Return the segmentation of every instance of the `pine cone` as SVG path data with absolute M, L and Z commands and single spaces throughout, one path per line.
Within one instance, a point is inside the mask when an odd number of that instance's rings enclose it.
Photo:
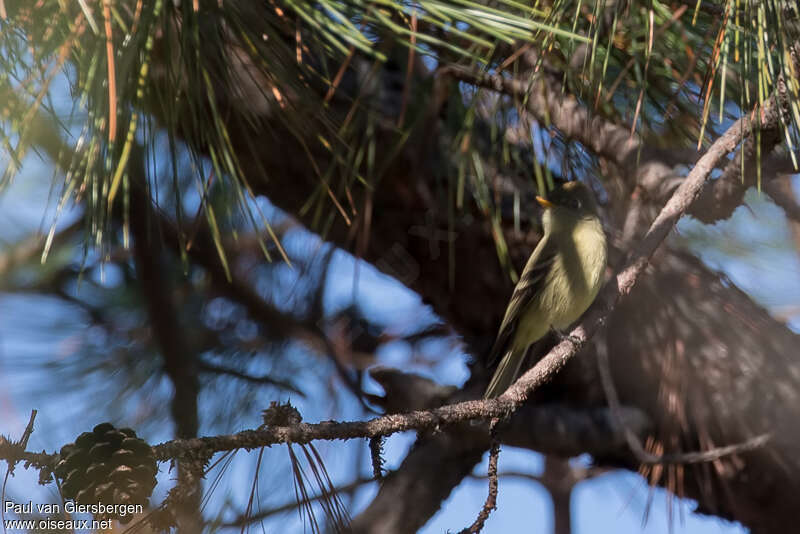
M 156 483 L 156 462 L 150 446 L 138 437 L 131 428 L 116 429 L 111 423 L 101 423 L 90 432 L 83 432 L 75 441 L 61 448 L 59 461 L 54 470 L 55 475 L 59 478 L 63 497 L 84 505 L 138 504 L 145 505 Z M 97 514 L 98 519 L 116 519 L 125 524 L 132 519 L 132 515 L 112 513 Z

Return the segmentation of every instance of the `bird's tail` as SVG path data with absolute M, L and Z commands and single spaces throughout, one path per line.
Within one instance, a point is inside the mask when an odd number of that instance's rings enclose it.
M 512 348 L 507 351 L 502 358 L 490 382 L 484 395 L 484 399 L 496 398 L 505 392 L 505 391 L 517 378 L 524 359 L 524 354 L 517 354 Z

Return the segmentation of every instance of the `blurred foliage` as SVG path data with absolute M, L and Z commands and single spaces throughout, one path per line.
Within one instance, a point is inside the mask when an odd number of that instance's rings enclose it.
M 395 45 L 409 46 L 435 66 L 461 64 L 496 73 L 508 68 L 508 55 L 531 46 L 548 68 L 562 73 L 564 86 L 601 114 L 628 125 L 662 146 L 675 147 L 704 142 L 724 122 L 763 103 L 782 77 L 792 97 L 792 123 L 785 131 L 789 149 L 797 145 L 798 83 L 790 59 L 792 45 L 798 37 L 798 5 L 786 0 L 754 0 L 646 2 L 539 0 L 531 6 L 507 0 L 489 4 L 464 0 L 405 2 L 344 0 L 244 2 L 137 0 L 107 2 L 43 0 L 35 3 L 6 1 L 0 44 L 2 55 L 0 91 L 5 96 L 2 144 L 12 160 L 0 183 L 9 183 L 26 153 L 39 142 L 31 118 L 43 111 L 61 123 L 71 148 L 60 162 L 65 179 L 60 196 L 86 202 L 86 218 L 96 244 L 103 245 L 115 201 L 126 205 L 133 145 L 142 144 L 150 166 L 162 165 L 158 185 L 167 191 L 169 176 L 177 183 L 187 156 L 197 188 L 206 192 L 213 178 L 232 185 L 230 203 L 255 225 L 267 223 L 248 206 L 249 184 L 231 140 L 227 118 L 219 108 L 220 94 L 245 102 L 260 99 L 270 104 L 267 111 L 254 106 L 250 120 L 257 124 L 265 112 L 296 135 L 311 159 L 318 148 L 332 154 L 331 169 L 317 168 L 322 194 L 357 184 L 371 188 L 377 179 L 369 154 L 375 139 L 356 126 L 368 125 L 375 110 L 366 99 L 355 98 L 343 109 L 331 105 L 331 99 L 356 56 L 381 64 L 396 57 Z M 527 162 L 506 138 L 506 129 L 520 124 L 518 102 L 496 97 L 493 107 L 478 91 L 463 95 L 475 105 L 466 107 L 455 120 L 464 132 L 454 140 L 457 199 L 463 198 L 464 172 L 479 182 L 488 179 L 468 131 L 478 125 L 475 114 L 494 117 L 491 142 L 499 164 L 529 177 L 546 156 Z M 75 104 L 65 118 L 51 100 L 64 73 Z M 571 161 L 569 144 L 548 144 Z M 214 208 L 206 203 L 209 224 L 218 225 Z M 316 129 L 308 136 L 308 122 L 312 116 Z M 245 62 L 255 68 L 243 73 L 239 66 Z M 402 124 L 395 142 L 403 144 Z M 709 122 L 713 109 L 719 123 Z M 152 122 L 155 109 L 161 122 Z M 369 75 L 358 83 L 368 85 Z

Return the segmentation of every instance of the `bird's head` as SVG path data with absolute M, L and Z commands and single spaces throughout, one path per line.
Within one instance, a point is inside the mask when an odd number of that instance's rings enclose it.
M 554 218 L 560 221 L 575 223 L 583 219 L 598 219 L 597 205 L 592 191 L 580 181 L 570 181 L 563 183 L 555 188 L 548 194 L 548 199 L 537 195 L 536 199 L 545 209 L 543 220 L 545 228 L 552 226 Z

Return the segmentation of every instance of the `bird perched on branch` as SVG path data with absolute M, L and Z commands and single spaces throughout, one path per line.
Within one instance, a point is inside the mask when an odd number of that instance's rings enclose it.
M 559 334 L 582 315 L 594 300 L 602 284 L 607 255 L 606 239 L 592 192 L 582 182 L 572 181 L 555 188 L 546 198 L 535 197 L 545 210 L 543 217 L 543 236 L 528 260 L 512 295 L 488 361 L 490 365 L 500 357 L 499 363 L 483 398 L 493 398 L 502 394 L 517 378 L 530 346 L 542 338 L 552 329 Z

